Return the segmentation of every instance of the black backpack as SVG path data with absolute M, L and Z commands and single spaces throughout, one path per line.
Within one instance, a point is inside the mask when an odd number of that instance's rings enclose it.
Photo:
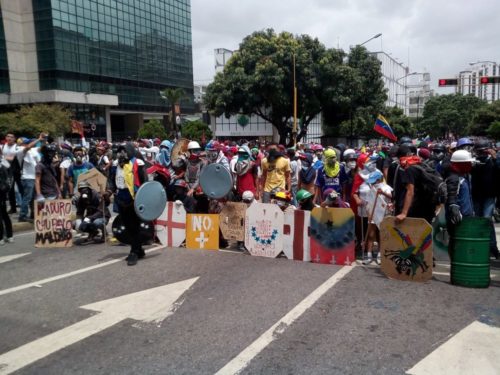
M 6 167 L 2 164 L 0 164 L 0 192 L 4 193 L 8 193 L 10 190 L 13 184 L 13 177 L 11 171 Z
M 422 179 L 419 192 L 422 196 L 423 200 L 428 202 L 435 206 L 446 203 L 447 187 L 445 182 L 441 175 L 436 170 L 426 163 L 412 165 L 421 171 Z

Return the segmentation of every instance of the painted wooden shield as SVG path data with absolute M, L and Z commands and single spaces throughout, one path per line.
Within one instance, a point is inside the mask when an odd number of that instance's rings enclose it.
M 42 204 L 35 202 L 35 218 L 34 222 L 35 236 L 35 247 L 40 248 L 71 247 L 73 243 L 72 230 L 72 204 L 70 199 L 63 199 L 59 200 L 47 200 Z
M 355 258 L 355 219 L 354 214 L 350 208 L 321 208 L 315 207 L 311 213 L 310 226 L 311 261 L 315 263 L 346 265 L 351 265 Z
M 87 181 L 95 191 L 102 193 L 106 191 L 107 183 L 107 178 L 100 172 L 95 168 L 93 168 L 79 175 L 77 182 L 77 186 L 83 181 Z
M 406 281 L 429 281 L 432 277 L 433 248 L 432 241 L 432 227 L 425 219 L 407 218 L 401 223 L 396 223 L 395 217 L 387 217 L 381 222 L 380 232 L 381 268 L 385 275 L 390 278 Z
M 245 224 L 245 245 L 251 255 L 275 258 L 280 254 L 283 249 L 283 236 L 284 214 L 277 205 L 273 204 L 254 203 L 246 209 Z
M 290 212 L 286 212 L 284 215 L 283 242 L 283 250 L 288 259 L 298 260 L 311 262 L 310 247 L 309 229 L 310 223 L 310 211 L 295 210 Z
M 219 250 L 219 214 L 186 214 L 187 219 L 186 223 L 187 227 L 186 232 L 186 247 L 189 249 Z
M 231 202 L 227 202 L 223 208 L 220 214 L 220 227 L 223 237 L 227 240 L 244 241 L 245 237 L 245 214 L 247 207 L 246 203 Z
M 177 204 L 174 202 L 167 202 L 164 210 L 158 219 L 154 221 L 157 240 L 164 246 L 173 247 L 179 247 L 184 241 L 186 237 L 186 212 L 182 204 Z

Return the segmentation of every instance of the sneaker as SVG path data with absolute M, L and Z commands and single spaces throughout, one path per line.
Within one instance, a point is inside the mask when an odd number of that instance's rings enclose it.
M 379 265 L 381 264 L 381 255 L 379 251 L 376 258 L 376 264 Z
M 7 237 L 7 242 L 10 243 L 14 243 L 14 238 L 13 237 L 9 237 L 8 239 Z
M 1 246 L 5 245 L 5 241 L 3 240 L 4 239 L 0 240 L 0 246 Z
M 134 253 L 130 253 L 126 259 L 127 261 L 127 265 L 129 266 L 133 266 L 137 264 L 138 260 L 138 255 Z
M 362 262 L 363 265 L 368 265 L 373 262 L 372 254 L 370 253 L 368 253 L 365 257 Z

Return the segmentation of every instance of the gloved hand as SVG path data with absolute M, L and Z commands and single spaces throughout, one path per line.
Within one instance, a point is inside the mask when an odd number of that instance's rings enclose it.
M 44 203 L 45 199 L 45 198 L 42 194 L 38 194 L 36 197 L 36 202 L 41 204 Z
M 176 206 L 182 206 L 183 205 L 182 201 L 178 200 L 177 200 L 174 202 Z
M 83 222 L 88 223 L 92 222 L 91 221 L 90 218 L 86 217 L 87 218 L 84 218 Z
M 448 217 L 451 223 L 455 225 L 459 224 L 462 220 L 462 215 L 460 211 L 460 207 L 459 206 L 455 204 L 451 204 L 448 208 Z

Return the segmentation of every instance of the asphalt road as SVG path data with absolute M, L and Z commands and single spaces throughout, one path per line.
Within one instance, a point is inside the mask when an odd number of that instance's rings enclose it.
M 26 233 L 16 237 L 16 242 L 0 248 L 0 374 L 8 372 L 7 367 L 1 368 L 5 352 L 14 352 L 26 357 L 25 345 L 97 316 L 99 312 L 80 308 L 93 303 L 197 277 L 194 283 L 177 301 L 173 314 L 162 321 L 152 323 L 126 318 L 71 344 L 67 335 L 61 333 L 57 339 L 61 349 L 21 368 L 16 373 L 27 374 L 213 374 L 222 369 L 220 373 L 267 374 L 403 374 L 473 322 L 480 322 L 495 332 L 500 331 L 500 263 L 492 263 L 492 283 L 489 289 L 472 289 L 453 286 L 449 284 L 449 265 L 442 261 L 435 270 L 438 274 L 430 282 L 421 284 L 388 280 L 377 267 L 342 267 L 254 257 L 237 253 L 165 248 L 154 248 L 136 267 L 128 267 L 123 259 L 129 250 L 123 246 L 97 245 L 64 249 L 37 249 L 33 248 L 34 234 Z M 475 349 L 484 354 L 496 373 L 500 373 L 500 341 L 491 354 L 479 345 Z M 3 256 L 26 254 L 6 262 Z M 135 306 L 135 313 L 147 310 L 145 306 Z

